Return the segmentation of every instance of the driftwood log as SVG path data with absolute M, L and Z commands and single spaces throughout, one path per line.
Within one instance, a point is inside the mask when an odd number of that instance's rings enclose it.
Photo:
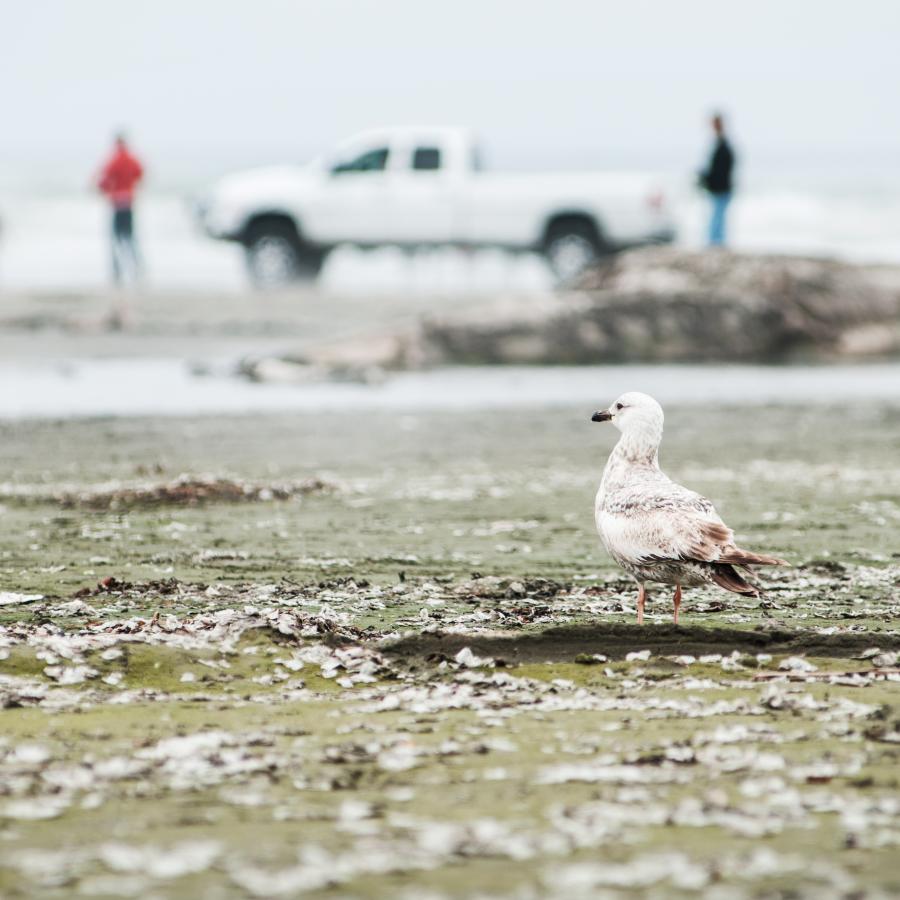
M 863 268 L 829 260 L 654 248 L 623 253 L 585 274 L 569 291 L 518 316 L 507 307 L 500 315 L 425 320 L 422 327 L 423 357 L 440 362 L 495 364 L 587 364 L 648 361 L 783 361 L 798 357 L 889 355 L 900 351 L 900 295 L 874 281 Z

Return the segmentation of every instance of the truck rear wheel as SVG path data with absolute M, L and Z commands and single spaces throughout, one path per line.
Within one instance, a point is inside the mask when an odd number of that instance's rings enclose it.
M 585 219 L 563 220 L 552 224 L 548 229 L 543 248 L 543 253 L 558 282 L 564 284 L 570 282 L 592 265 L 602 255 L 603 245 L 593 224 Z
M 268 290 L 285 287 L 300 281 L 313 281 L 319 275 L 327 254 L 322 250 L 303 244 L 291 222 L 265 221 L 250 226 L 244 242 L 247 269 L 252 284 L 259 289 Z

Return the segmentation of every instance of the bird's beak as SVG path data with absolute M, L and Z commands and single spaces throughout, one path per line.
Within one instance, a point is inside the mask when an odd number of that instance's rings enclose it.
M 599 422 L 610 421 L 612 417 L 611 413 L 606 410 L 594 412 L 590 420 L 594 422 Z

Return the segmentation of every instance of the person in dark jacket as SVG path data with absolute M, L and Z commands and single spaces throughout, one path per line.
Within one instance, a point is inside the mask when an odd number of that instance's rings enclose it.
M 716 138 L 709 164 L 701 174 L 701 186 L 711 195 L 712 207 L 709 228 L 709 246 L 723 246 L 726 241 L 726 220 L 727 210 L 732 197 L 733 185 L 733 171 L 735 163 L 735 155 L 725 133 L 724 120 L 720 114 L 715 114 L 711 121 Z
M 120 134 L 116 136 L 113 152 L 103 166 L 97 180 L 97 187 L 107 198 L 112 208 L 112 261 L 113 279 L 117 285 L 122 282 L 127 264 L 131 269 L 136 281 L 140 274 L 140 261 L 134 234 L 134 215 L 133 210 L 136 187 L 143 176 L 143 168 L 128 146 L 124 135 Z

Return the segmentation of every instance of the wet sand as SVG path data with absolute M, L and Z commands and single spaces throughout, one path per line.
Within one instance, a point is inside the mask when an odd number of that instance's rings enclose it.
M 291 413 L 0 420 L 0 893 L 43 897 L 94 896 L 386 898 L 567 898 L 777 894 L 811 898 L 896 893 L 898 633 L 900 412 L 895 404 L 858 394 L 840 402 L 741 404 L 703 400 L 669 405 L 662 463 L 672 475 L 712 498 L 745 545 L 787 557 L 792 568 L 758 573 L 767 595 L 759 600 L 708 589 L 689 590 L 676 628 L 666 590 L 651 592 L 646 626 L 635 626 L 634 587 L 598 548 L 591 515 L 593 494 L 614 434 L 589 422 L 584 405 L 538 402 L 520 389 L 516 402 L 477 408 L 315 408 Z M 15 369 L 20 372 L 50 347 L 69 346 L 78 366 L 116 346 L 117 335 L 41 327 Z M 143 326 L 130 339 L 149 350 L 139 366 L 158 360 L 168 338 Z M 203 326 L 196 346 L 229 355 L 249 339 L 212 337 Z

